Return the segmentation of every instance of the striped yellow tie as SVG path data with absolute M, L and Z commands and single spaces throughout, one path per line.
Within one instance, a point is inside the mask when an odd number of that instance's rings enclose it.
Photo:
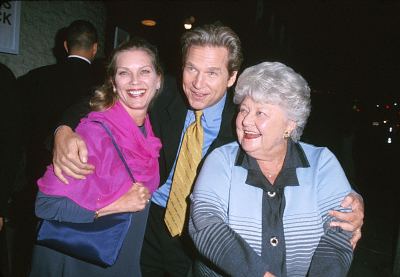
M 170 192 L 170 196 L 168 201 L 164 220 L 172 236 L 181 235 L 185 222 L 187 210 L 188 196 L 189 195 L 197 172 L 197 168 L 202 158 L 203 132 L 203 128 L 201 124 L 201 119 L 202 111 L 195 111 L 195 122 L 190 125 L 185 132 L 181 147 L 177 161 Z

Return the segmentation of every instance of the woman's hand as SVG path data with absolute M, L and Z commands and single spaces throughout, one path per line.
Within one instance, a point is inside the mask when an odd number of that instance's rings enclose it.
M 56 132 L 54 140 L 53 157 L 53 161 L 54 173 L 60 180 L 66 184 L 68 184 L 68 181 L 63 174 L 64 173 L 69 176 L 78 179 L 85 179 L 86 175 L 93 173 L 94 169 L 94 166 L 87 163 L 87 159 L 88 155 L 87 148 L 85 143 L 80 136 L 73 132 L 71 128 L 67 126 L 60 126 Z
M 151 196 L 149 190 L 140 183 L 134 183 L 130 190 L 128 191 L 118 199 L 114 202 L 107 206 L 97 211 L 97 215 L 98 217 L 110 214 L 126 212 L 135 212 L 143 210 L 150 200 Z

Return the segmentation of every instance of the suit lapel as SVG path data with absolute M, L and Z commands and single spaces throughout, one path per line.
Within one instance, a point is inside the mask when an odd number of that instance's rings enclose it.
M 166 174 L 168 174 L 172 167 L 175 160 L 178 149 L 187 111 L 186 106 L 183 100 L 181 95 L 178 94 L 165 109 L 162 120 L 163 124 L 160 125 L 161 131 L 161 139 L 163 143 L 163 149 L 165 156 L 165 165 L 167 170 Z

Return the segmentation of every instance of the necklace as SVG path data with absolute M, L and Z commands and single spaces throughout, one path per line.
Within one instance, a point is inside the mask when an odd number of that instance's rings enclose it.
M 271 178 L 277 174 L 271 173 L 266 172 L 267 177 L 270 178 Z
M 281 170 L 282 164 L 279 165 L 281 166 L 271 165 L 272 164 L 266 165 L 265 163 L 260 165 L 262 171 L 265 177 L 269 179 L 274 178 L 278 177 L 277 176 Z M 275 169 L 273 170 L 271 172 L 271 169 Z
M 271 173 L 266 172 L 266 174 L 268 178 L 272 178 L 272 176 L 276 175 Z
M 272 178 L 276 178 L 278 176 L 280 172 L 280 168 L 277 170 L 272 171 L 265 169 L 263 172 L 266 177 L 270 179 Z

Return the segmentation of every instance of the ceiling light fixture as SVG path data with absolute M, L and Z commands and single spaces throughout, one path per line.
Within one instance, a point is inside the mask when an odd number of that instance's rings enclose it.
M 184 28 L 187 30 L 191 29 L 195 20 L 194 16 L 189 16 L 191 17 L 185 18 L 183 24 L 184 22 Z
M 145 19 L 141 21 L 142 24 L 146 26 L 152 27 L 156 26 L 156 21 L 151 19 Z

